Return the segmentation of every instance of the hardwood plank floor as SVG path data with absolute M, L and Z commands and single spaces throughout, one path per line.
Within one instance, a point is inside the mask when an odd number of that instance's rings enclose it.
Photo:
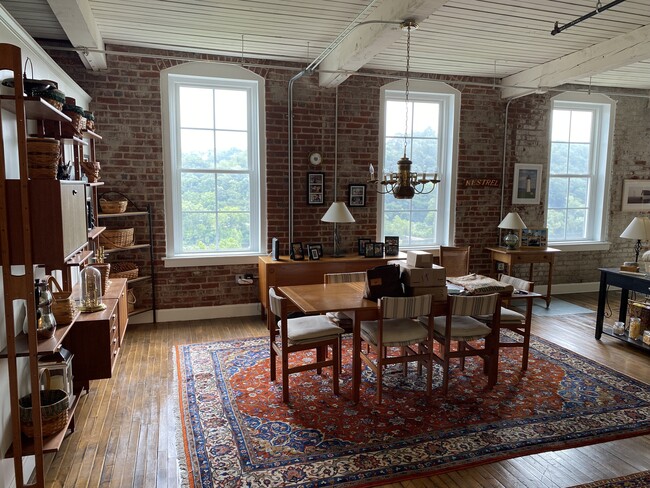
M 266 335 L 265 324 L 256 317 L 237 318 L 129 326 L 112 379 L 91 382 L 90 392 L 82 398 L 75 417 L 76 431 L 66 439 L 60 451 L 52 457 L 46 477 L 47 487 L 111 487 L 162 488 L 179 486 L 180 478 L 177 465 L 175 421 L 175 383 L 172 362 L 172 345 Z M 650 434 L 602 444 L 526 456 L 433 477 L 390 484 L 384 488 L 418 488 L 431 487 L 530 488 L 563 487 L 650 469 Z M 605 335 L 600 342 L 594 339 L 595 313 L 552 317 L 533 317 L 533 333 L 598 362 L 650 384 L 650 355 Z M 595 292 L 571 295 L 560 295 L 561 299 L 595 311 L 597 298 Z M 608 297 L 612 315 L 605 322 L 610 325 L 618 314 L 619 293 L 614 292 Z

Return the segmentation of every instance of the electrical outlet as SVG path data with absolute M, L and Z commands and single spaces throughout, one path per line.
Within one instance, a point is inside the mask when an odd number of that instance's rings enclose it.
M 235 282 L 238 284 L 240 284 L 243 279 L 245 278 L 245 275 L 243 274 L 237 274 L 235 277 Z
M 497 264 L 496 262 L 496 267 L 497 271 L 499 271 L 503 272 L 505 269 L 505 263 L 499 262 Z

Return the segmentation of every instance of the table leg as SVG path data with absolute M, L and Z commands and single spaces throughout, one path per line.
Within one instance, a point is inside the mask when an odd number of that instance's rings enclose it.
M 600 283 L 599 287 L 598 302 L 596 322 L 595 331 L 595 339 L 600 340 L 603 330 L 603 326 L 605 307 L 607 291 L 607 278 L 606 273 L 602 272 L 601 273 Z
M 361 348 L 360 325 L 362 317 L 360 312 L 355 312 L 353 326 L 353 340 L 352 363 L 352 399 L 355 404 L 359 402 L 361 378 L 361 357 L 360 359 Z
M 545 301 L 546 299 L 546 308 L 548 308 L 550 304 L 551 300 L 551 289 L 552 285 L 553 269 L 553 264 L 552 260 L 549 264 L 547 283 L 547 291 Z
M 526 298 L 526 310 L 524 328 L 523 344 L 522 359 L 522 370 L 526 372 L 528 364 L 529 348 L 532 318 L 533 298 Z
M 619 321 L 626 322 L 627 318 L 627 311 L 629 295 L 629 290 L 625 288 L 621 288 L 621 298 L 619 310 Z

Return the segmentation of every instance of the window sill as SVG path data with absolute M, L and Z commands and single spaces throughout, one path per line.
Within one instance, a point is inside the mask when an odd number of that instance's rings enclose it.
M 612 243 L 604 241 L 576 241 L 574 242 L 549 242 L 548 246 L 562 251 L 569 252 L 596 251 L 608 251 Z
M 180 256 L 163 258 L 165 268 L 182 267 L 213 266 L 224 265 L 254 264 L 258 264 L 258 257 L 265 254 L 256 254 L 254 255 L 241 255 L 219 256 Z

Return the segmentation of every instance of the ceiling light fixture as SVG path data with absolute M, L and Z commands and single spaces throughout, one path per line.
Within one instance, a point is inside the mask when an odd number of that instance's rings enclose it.
M 374 168 L 371 163 L 369 167 L 370 176 L 369 183 L 373 183 L 377 185 L 376 192 L 383 194 L 392 193 L 396 199 L 412 199 L 415 194 L 424 194 L 431 193 L 435 188 L 436 185 L 439 181 L 435 172 L 431 177 L 427 177 L 426 173 L 419 174 L 411 171 L 412 162 L 407 156 L 408 127 L 409 115 L 409 81 L 410 59 L 410 47 L 411 29 L 417 29 L 418 25 L 414 20 L 407 20 L 400 24 L 402 29 L 407 29 L 407 45 L 405 91 L 405 113 L 404 152 L 403 156 L 397 163 L 398 169 L 396 173 L 385 173 L 381 179 L 376 179 Z

